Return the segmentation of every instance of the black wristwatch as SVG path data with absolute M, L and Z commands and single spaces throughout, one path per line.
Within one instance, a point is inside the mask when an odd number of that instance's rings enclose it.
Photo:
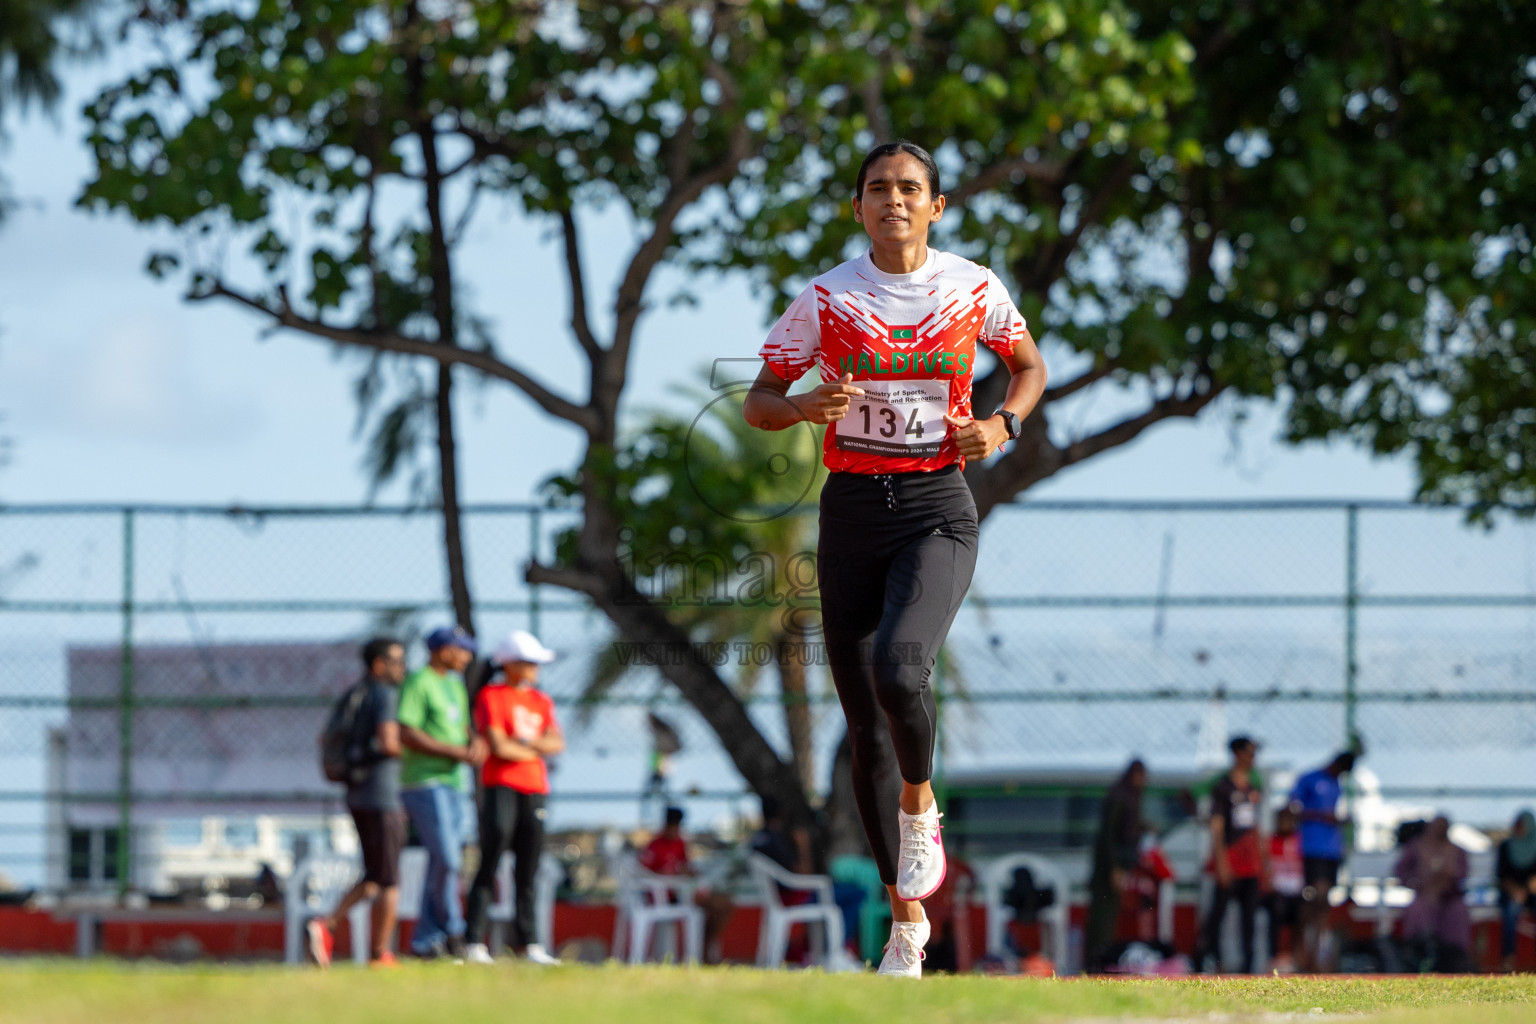
M 1019 439 L 1022 433 L 1022 422 L 1016 415 L 1004 409 L 999 408 L 993 415 L 1003 417 L 1009 438 L 1013 440 Z

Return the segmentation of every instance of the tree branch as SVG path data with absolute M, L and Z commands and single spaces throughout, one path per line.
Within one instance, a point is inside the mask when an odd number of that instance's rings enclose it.
M 563 587 L 596 599 L 604 595 L 610 585 L 596 574 L 582 572 L 573 568 L 547 565 L 536 561 L 530 561 L 525 568 L 525 578 L 528 583 L 536 585 L 545 584 Z
M 1046 404 L 1063 399 L 1095 383 L 1108 377 L 1119 367 L 1115 361 L 1106 361 L 1101 365 L 1093 367 L 1069 381 L 1059 386 L 1047 388 L 1041 397 L 1040 404 Z
M 880 73 L 870 77 L 861 85 L 867 116 L 877 144 L 892 141 L 895 137 L 887 107 L 883 100 L 883 77 L 887 70 L 886 63 L 882 61 L 879 65 Z
M 215 279 L 203 289 L 187 294 L 188 301 L 204 301 L 215 298 L 223 298 L 271 318 L 274 326 L 295 330 L 348 346 L 427 358 L 443 363 L 456 363 L 468 366 L 486 375 L 511 382 L 548 414 L 579 426 L 590 434 L 598 430 L 598 420 L 591 410 L 573 403 L 555 394 L 520 369 L 499 359 L 489 351 L 463 348 L 404 336 L 388 330 L 359 330 L 334 326 L 297 314 L 286 300 L 277 306 L 229 288 Z
M 483 155 L 473 150 L 469 155 L 464 158 L 459 164 L 447 170 L 441 172 L 440 177 L 443 182 L 450 180 L 481 161 Z
M 988 191 L 1010 179 L 1016 174 L 1052 185 L 1059 185 L 1066 177 L 1066 166 L 1056 161 L 1030 160 L 1020 158 L 995 163 L 945 195 L 948 203 L 961 204 L 974 195 Z
M 465 205 L 448 236 L 448 242 L 451 247 L 459 244 L 467 231 L 485 187 L 485 183 L 483 177 L 477 177 L 471 187 L 470 195 L 466 201 Z M 450 175 L 443 175 L 445 180 Z
M 1254 0 L 1241 0 L 1224 17 L 1217 28 L 1197 45 L 1195 58 L 1192 64 L 1196 67 L 1206 67 L 1226 51 L 1242 30 L 1251 27 L 1251 22 L 1238 28 L 1233 27 L 1240 17 L 1252 17 L 1256 5 Z
M 695 651 L 687 628 L 672 620 L 661 606 L 637 591 L 632 581 L 620 571 L 617 561 L 607 560 L 604 565 L 559 567 L 532 562 L 524 570 L 529 583 L 549 583 L 571 588 L 588 595 L 618 629 L 620 643 L 657 645 L 684 654 L 679 658 L 664 658 L 656 667 L 714 730 L 735 767 L 756 791 L 777 797 L 789 821 L 812 825 L 812 814 L 795 767 L 781 759 L 754 723 L 741 700 L 720 677 L 714 666 Z
M 1146 411 L 1062 448 L 1051 442 L 1043 403 L 1026 419 L 1022 436 L 1005 455 L 988 463 L 974 463 L 966 468 L 965 474 L 977 505 L 978 516 L 984 519 L 996 506 L 1013 500 L 1017 495 L 1066 468 L 1112 448 L 1128 443 L 1157 422 L 1174 417 L 1194 417 L 1225 389 L 1203 377 L 1192 381 L 1186 393 L 1154 401 Z
M 581 263 L 578 230 L 572 209 L 568 204 L 559 210 L 565 245 L 565 251 L 571 294 L 571 321 L 573 330 L 580 345 L 594 366 L 606 356 L 591 329 L 587 313 L 586 292 Z
M 1197 414 L 1223 392 L 1225 385 L 1214 385 L 1202 390 L 1192 389 L 1189 394 L 1181 397 L 1176 394 L 1156 401 L 1143 413 L 1066 446 L 1062 450 L 1064 467 L 1090 458 L 1107 450 L 1130 442 L 1151 426 L 1163 420 L 1179 417 L 1188 418 Z
M 616 320 L 607 385 L 615 397 L 623 385 L 635 325 L 643 309 L 642 298 L 648 280 L 673 240 L 673 225 L 682 211 L 711 187 L 728 179 L 749 154 L 749 131 L 742 120 L 732 127 L 726 155 L 717 163 L 696 175 L 686 176 L 691 154 L 691 134 L 683 127 L 676 138 L 677 147 L 672 156 L 672 176 L 668 194 L 654 216 L 652 231 L 633 256 L 618 291 L 615 304 Z M 706 73 L 722 87 L 721 112 L 727 111 L 736 103 L 739 92 L 733 79 L 722 65 L 710 60 Z
M 731 146 L 729 155 L 717 165 L 674 186 L 657 213 L 652 232 L 637 250 L 631 261 L 619 290 L 616 305 L 620 322 L 615 333 L 614 350 L 622 362 L 632 339 L 634 325 L 643 309 L 641 299 L 649 277 L 663 257 L 673 238 L 673 225 L 684 208 L 697 199 L 711 186 L 727 179 L 746 155 L 745 126 L 737 126 Z
M 517 146 L 504 135 L 486 131 L 466 121 L 462 113 L 454 126 L 454 130 L 472 145 L 473 151 L 467 162 L 483 162 L 490 157 L 498 157 L 515 162 L 526 154 L 529 144 L 525 139 L 523 149 Z M 536 103 L 545 90 L 541 87 L 535 90 L 535 97 L 530 103 Z
M 384 275 L 378 261 L 374 240 L 374 215 L 377 198 L 377 167 L 370 159 L 366 202 L 360 242 L 365 254 L 371 287 L 370 306 L 374 329 L 383 331 L 389 327 L 384 322 L 382 282 Z

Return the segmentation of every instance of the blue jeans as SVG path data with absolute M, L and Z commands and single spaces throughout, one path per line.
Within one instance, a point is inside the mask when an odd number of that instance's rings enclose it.
M 1515 955 L 1518 921 L 1521 911 L 1528 909 L 1536 916 L 1536 896 L 1531 896 L 1521 900 L 1512 899 L 1501 887 L 1499 894 L 1499 902 L 1501 921 L 1501 955 L 1507 957 Z
M 459 876 L 462 865 L 462 849 L 470 822 L 465 795 L 457 789 L 443 784 L 402 790 L 402 800 L 427 854 L 422 900 L 411 942 L 412 951 L 421 955 L 450 936 L 463 937 L 465 921 L 459 898 Z

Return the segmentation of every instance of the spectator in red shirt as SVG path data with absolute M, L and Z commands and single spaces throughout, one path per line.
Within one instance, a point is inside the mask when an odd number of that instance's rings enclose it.
M 656 875 L 669 876 L 696 876 L 681 829 L 685 814 L 682 808 L 667 807 L 664 827 L 647 845 L 638 858 L 640 866 Z M 696 890 L 695 903 L 705 911 L 705 959 L 707 963 L 720 963 L 723 959 L 721 936 L 734 911 L 734 903 L 729 894 L 702 885 Z
M 510 850 L 514 857 L 514 914 L 509 943 L 514 951 L 533 963 L 553 964 L 559 961 L 536 940 L 535 928 L 534 889 L 544 837 L 545 804 L 550 788 L 545 757 L 563 752 L 565 744 L 550 697 L 536 688 L 540 666 L 554 660 L 555 655 L 530 634 L 520 630 L 512 632 L 497 648 L 491 660 L 501 672 L 476 694 L 473 717 L 476 730 L 485 738 L 490 752 L 481 769 L 480 866 L 467 900 L 466 959 L 474 964 L 492 962 L 484 938 L 498 864 L 503 853 Z
M 642 867 L 655 874 L 668 876 L 691 875 L 686 842 L 682 835 L 681 826 L 685 816 L 683 809 L 676 807 L 667 807 L 665 813 L 665 824 L 662 830 L 650 841 L 639 857 L 639 862 Z
M 1269 917 L 1269 951 L 1276 970 L 1288 972 L 1293 969 L 1294 960 L 1293 953 L 1298 945 L 1305 877 L 1302 843 L 1296 812 L 1285 806 L 1276 813 L 1274 834 L 1269 838 L 1270 872 L 1266 903 Z M 1283 954 L 1281 941 L 1282 929 L 1289 927 L 1291 953 Z

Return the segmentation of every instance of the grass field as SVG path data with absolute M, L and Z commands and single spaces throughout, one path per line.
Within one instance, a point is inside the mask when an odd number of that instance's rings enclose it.
M 1507 1024 L 1536 1020 L 1536 977 L 1348 979 L 1276 978 L 1141 981 L 1047 980 L 937 976 L 915 982 L 872 977 L 727 969 L 572 967 L 546 970 L 511 964 L 484 969 L 412 964 L 392 972 L 288 970 L 274 967 L 174 967 L 100 963 L 82 966 L 66 961 L 14 961 L 0 964 L 0 1021 L 45 1024 L 112 1024 L 143 1021 L 158 1024 L 370 1024 L 398 1021 L 451 1021 L 455 1024 L 602 1022 L 625 1024 L 754 1024 L 877 1021 L 949 1024 L 1126 1019 L 1185 1021 L 1307 1019 L 1365 1015 L 1386 1020 Z

